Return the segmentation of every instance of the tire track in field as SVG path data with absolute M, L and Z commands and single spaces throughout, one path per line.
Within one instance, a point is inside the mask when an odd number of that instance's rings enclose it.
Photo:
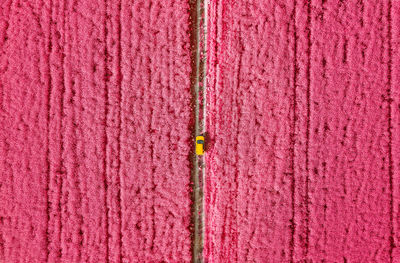
M 400 207 L 399 201 L 400 191 L 399 183 L 400 171 L 400 95 L 400 50 L 399 46 L 400 26 L 400 1 L 391 1 L 389 6 L 390 12 L 388 17 L 390 17 L 390 38 L 389 59 L 391 70 L 390 100 L 391 106 L 391 121 L 390 125 L 392 135 L 391 148 L 391 152 L 393 163 L 392 168 L 392 196 L 391 201 L 393 201 L 392 206 L 392 222 L 393 226 L 392 251 L 392 257 L 394 262 L 400 258 L 400 248 L 399 244 L 400 238 L 400 231 L 399 227 L 400 221 L 400 213 L 399 215 Z
M 65 155 L 66 163 L 66 193 L 65 208 L 66 212 L 69 216 L 66 222 L 63 242 L 66 248 L 66 260 L 72 261 L 80 261 L 84 259 L 84 249 L 87 249 L 87 244 L 83 244 L 84 238 L 87 234 L 84 224 L 83 205 L 88 200 L 84 200 L 82 188 L 86 182 L 80 179 L 80 168 L 82 164 L 78 160 L 78 144 L 83 144 L 85 140 L 78 136 L 78 130 L 81 124 L 81 112 L 77 111 L 78 106 L 81 102 L 81 91 L 77 81 L 80 81 L 81 73 L 75 75 L 74 68 L 74 62 L 81 63 L 82 59 L 82 55 L 77 38 L 73 38 L 79 29 L 77 20 L 76 2 L 68 3 L 65 12 L 69 15 L 64 14 L 64 19 L 66 19 L 66 44 L 66 63 L 64 68 L 66 76 L 65 95 L 65 100 L 63 106 L 65 107 L 66 119 L 65 133 L 67 138 Z M 73 47 L 77 47 L 78 56 L 74 56 Z
M 311 71 L 311 50 L 312 46 L 311 37 L 311 0 L 307 0 L 307 26 L 306 24 L 307 29 L 307 68 L 306 73 L 307 83 L 306 98 L 307 110 L 306 133 L 306 152 L 305 159 L 306 177 L 305 188 L 306 196 L 305 201 L 306 223 L 305 251 L 306 260 L 308 256 L 310 230 L 309 225 L 310 216 L 309 199 L 310 199 L 309 194 L 309 183 L 310 179 L 309 170 L 309 154 L 310 132 L 310 124 L 311 112 L 310 105 L 311 75 L 310 77 Z
M 291 20 L 293 24 L 293 86 L 293 103 L 292 112 L 293 118 L 291 132 L 290 136 L 291 146 L 291 175 L 291 210 L 291 220 L 290 225 L 291 230 L 290 251 L 290 259 L 292 263 L 294 260 L 295 232 L 296 234 L 295 209 L 295 192 L 296 188 L 295 165 L 295 154 L 296 138 L 295 140 L 296 132 L 297 106 L 297 75 L 298 71 L 297 52 L 297 39 L 296 18 L 296 14 L 297 0 L 293 0 L 293 10 L 291 16 Z
M 238 25 L 238 33 L 237 31 L 238 39 L 238 46 L 237 50 L 239 58 L 238 57 L 237 69 L 235 70 L 237 73 L 236 79 L 235 102 L 237 110 L 237 114 L 236 141 L 235 149 L 236 151 L 235 157 L 236 159 L 236 163 L 238 164 L 240 160 L 239 155 L 239 146 L 240 130 L 239 126 L 241 119 L 241 109 L 239 101 L 240 79 L 242 64 L 242 60 L 244 49 L 243 41 L 241 33 L 241 25 L 239 20 Z M 236 179 L 235 177 L 236 191 L 236 199 L 239 195 L 239 186 L 240 182 L 239 177 L 239 170 L 237 165 L 235 168 L 235 173 Z M 238 259 L 239 247 L 239 231 L 236 231 L 236 235 L 234 241 L 236 244 L 236 259 Z M 238 223 L 239 219 L 236 215 L 235 222 L 237 230 L 238 228 Z M 238 206 L 238 202 L 235 202 L 235 206 L 236 214 L 238 210 L 239 212 Z
M 105 130 L 104 139 L 105 145 L 103 145 L 104 149 L 104 178 L 108 184 L 102 187 L 106 189 L 104 202 L 105 212 L 105 218 L 108 222 L 106 227 L 106 254 L 105 258 L 110 262 L 122 262 L 122 246 L 121 207 L 121 135 L 122 131 L 121 116 L 122 85 L 121 38 L 121 13 L 122 5 L 121 1 L 104 1 L 105 10 L 103 34 L 105 39 L 104 54 L 104 72 L 101 78 L 104 82 L 105 96 L 105 100 L 103 106 L 106 111 L 103 125 Z
M 48 77 L 51 84 L 50 91 L 48 96 L 50 114 L 49 121 L 49 142 L 50 152 L 49 187 L 50 215 L 48 227 L 51 235 L 50 244 L 51 248 L 48 260 L 53 261 L 61 261 L 63 253 L 63 244 L 62 237 L 64 233 L 64 229 L 63 224 L 64 220 L 63 197 L 64 181 L 63 177 L 67 174 L 64 161 L 65 155 L 65 146 L 64 148 L 65 135 L 64 128 L 65 124 L 63 120 L 66 114 L 64 105 L 65 95 L 65 58 L 66 36 L 65 32 L 66 28 L 66 20 L 65 16 L 66 10 L 66 4 L 64 1 L 55 3 L 51 0 L 50 11 L 50 21 L 53 21 L 49 26 L 49 73 Z
M 62 36 L 63 44 L 61 48 L 62 49 L 61 60 L 61 69 L 62 73 L 61 78 L 61 85 L 60 108 L 60 149 L 61 147 L 60 156 L 60 170 L 58 174 L 59 176 L 59 198 L 58 202 L 59 206 L 59 215 L 60 219 L 59 226 L 59 244 L 60 248 L 59 255 L 59 260 L 61 261 L 65 252 L 63 246 L 64 225 L 65 211 L 65 207 L 63 207 L 63 201 L 66 205 L 64 194 L 64 180 L 63 176 L 67 174 L 64 157 L 65 155 L 65 146 L 64 142 L 65 138 L 64 127 L 64 117 L 66 116 L 64 104 L 66 87 L 65 83 L 66 79 L 65 67 L 65 63 L 66 51 L 65 53 L 66 45 L 66 13 L 67 7 L 66 0 L 62 1 Z
M 308 104 L 309 85 L 310 85 L 308 72 L 309 68 L 309 54 L 310 50 L 308 34 L 310 31 L 310 22 L 308 9 L 310 4 L 308 0 L 301 1 L 293 3 L 295 10 L 293 15 L 294 25 L 294 32 L 290 39 L 295 42 L 292 52 L 295 53 L 295 65 L 290 67 L 295 76 L 293 96 L 295 101 L 291 101 L 292 107 L 295 107 L 295 113 L 291 113 L 292 130 L 288 132 L 292 141 L 289 145 L 294 153 L 289 153 L 293 156 L 291 162 L 291 170 L 294 181 L 292 185 L 291 194 L 295 197 L 291 199 L 292 207 L 292 214 L 293 218 L 290 223 L 295 225 L 291 232 L 295 236 L 291 241 L 293 249 L 291 253 L 290 259 L 294 262 L 305 259 L 307 251 L 308 219 L 307 210 L 308 194 L 307 183 L 309 179 L 308 164 L 308 157 L 309 140 L 307 140 L 308 124 L 309 119 Z
M 154 163 L 155 157 L 154 144 L 156 143 L 153 138 L 150 138 L 150 154 L 149 156 L 151 160 L 149 166 L 149 170 L 151 171 L 151 175 L 149 179 L 149 187 L 152 193 L 152 198 L 151 196 L 152 204 L 150 209 L 151 213 L 151 232 L 150 251 L 154 251 L 154 245 L 156 237 L 155 216 L 156 212 L 155 211 L 156 200 L 155 202 L 155 190 L 156 186 L 155 177 L 155 170 Z M 149 87 L 152 87 L 152 82 L 154 70 L 153 71 L 152 65 L 153 63 L 151 55 L 154 51 L 152 49 L 153 45 L 148 45 L 147 55 L 146 60 L 148 62 L 147 71 L 148 72 L 147 76 L 148 80 L 147 80 Z M 148 124 L 148 131 L 152 131 L 153 129 L 154 114 L 154 110 L 152 107 L 150 110 L 150 118 Z M 147 11 L 148 19 L 150 27 L 152 23 L 151 9 L 153 3 L 149 2 Z M 147 93 L 148 96 L 147 101 L 149 101 L 151 105 L 154 105 L 154 101 L 150 100 L 152 99 L 151 95 Z M 150 35 L 150 30 L 144 35 Z M 157 91 L 154 91 L 157 95 Z
M 47 143 L 46 156 L 46 200 L 46 213 L 47 217 L 46 226 L 46 262 L 50 261 L 49 260 L 50 252 L 50 234 L 49 230 L 50 220 L 51 207 L 50 198 L 50 181 L 51 175 L 50 152 L 50 128 L 51 104 L 52 82 L 51 66 L 50 61 L 50 56 L 52 49 L 52 22 L 53 24 L 52 17 L 53 13 L 52 11 L 53 5 L 52 0 L 50 0 L 49 7 L 49 19 L 48 32 L 49 34 L 47 46 L 47 64 L 48 68 L 47 75 L 48 73 L 47 90 L 47 122 L 46 145 Z
M 122 202 L 121 198 L 122 194 L 121 163 L 121 137 L 122 131 L 121 133 L 122 123 L 122 115 L 121 111 L 122 107 L 121 105 L 122 101 L 122 77 L 123 79 L 122 70 L 122 65 L 121 61 L 122 47 L 121 40 L 122 42 L 122 21 L 121 23 L 122 15 L 122 0 L 119 0 L 118 5 L 118 26 L 117 30 L 118 38 L 118 51 L 117 55 L 118 61 L 118 73 L 117 77 L 118 83 L 118 113 L 119 111 L 118 120 L 117 150 L 118 154 L 117 161 L 117 191 L 118 215 L 119 219 L 118 228 L 119 234 L 118 232 L 119 242 L 118 241 L 119 249 L 119 259 L 120 263 L 124 262 L 123 261 L 123 254 L 122 247 L 123 249 L 122 216 Z
M 104 108 L 105 110 L 103 123 L 104 127 L 103 158 L 103 175 L 104 198 L 103 203 L 105 210 L 105 235 L 106 233 L 105 242 L 106 250 L 105 255 L 105 259 L 107 263 L 109 262 L 109 215 L 108 194 L 108 184 L 109 184 L 107 172 L 107 154 L 108 142 L 107 129 L 108 125 L 107 124 L 109 109 L 109 92 L 108 87 L 109 77 L 108 58 L 109 60 L 108 45 L 108 27 L 107 29 L 109 18 L 108 9 L 108 5 L 107 0 L 104 0 L 104 16 L 105 18 L 103 26 L 104 42 L 104 85 L 105 91 Z
M 388 24 L 388 30 L 387 34 L 388 42 L 388 62 L 387 69 L 388 73 L 387 77 L 388 83 L 387 91 L 388 109 L 388 132 L 389 138 L 388 143 L 389 173 L 389 180 L 390 202 L 390 247 L 390 251 L 389 249 L 390 257 L 390 262 L 393 262 L 393 251 L 395 247 L 394 237 L 393 214 L 394 216 L 393 185 L 393 167 L 392 144 L 392 93 L 391 88 L 392 90 L 392 20 L 391 16 L 392 8 L 392 0 L 388 0 L 387 20 Z

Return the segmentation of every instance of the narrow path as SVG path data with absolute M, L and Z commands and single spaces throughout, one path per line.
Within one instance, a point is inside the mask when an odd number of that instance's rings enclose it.
M 194 122 L 193 137 L 204 134 L 205 133 L 206 105 L 205 101 L 206 67 L 206 24 L 207 6 L 205 0 L 192 0 L 190 3 L 191 10 L 192 32 L 191 38 L 192 58 L 192 63 L 191 86 L 193 98 L 192 98 L 194 114 Z M 202 262 L 204 231 L 204 220 L 203 197 L 205 169 L 204 164 L 204 157 L 196 155 L 193 150 L 191 154 L 192 168 L 191 172 L 193 189 L 192 198 L 192 222 L 193 226 L 192 233 L 192 263 Z

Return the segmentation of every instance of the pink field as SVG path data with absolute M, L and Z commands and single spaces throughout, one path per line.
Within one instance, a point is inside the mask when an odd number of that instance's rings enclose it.
M 1 21 L 1 141 L 0 262 L 162 262 L 190 261 L 190 164 L 187 159 L 191 144 L 189 123 L 191 118 L 190 97 L 190 60 L 188 30 L 188 3 L 179 0 L 167 6 L 163 1 L 132 1 L 83 1 L 23 2 L 9 1 L 2 6 Z
M 400 0 L 304 0 L 300 1 L 258 0 L 245 1 L 210 0 L 208 5 L 207 72 L 207 130 L 210 139 L 206 156 L 204 262 L 400 262 Z M 4 0 L 0 6 L 0 263 L 85 262 L 190 262 L 192 258 L 191 193 L 191 154 L 193 150 L 193 111 L 191 85 L 193 49 L 191 44 L 190 0 L 96 1 Z
M 210 81 L 209 85 L 208 130 L 215 139 L 214 147 L 207 155 L 206 228 L 205 255 L 209 262 L 342 262 L 400 262 L 399 243 L 399 188 L 400 158 L 399 101 L 400 95 L 399 76 L 399 1 L 253 1 L 247 4 L 236 1 L 213 1 L 210 8 L 209 71 Z

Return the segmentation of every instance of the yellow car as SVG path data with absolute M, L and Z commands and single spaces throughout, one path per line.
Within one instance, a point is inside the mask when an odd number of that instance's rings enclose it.
M 203 155 L 204 153 L 204 136 L 197 136 L 196 139 L 196 154 L 199 155 Z

